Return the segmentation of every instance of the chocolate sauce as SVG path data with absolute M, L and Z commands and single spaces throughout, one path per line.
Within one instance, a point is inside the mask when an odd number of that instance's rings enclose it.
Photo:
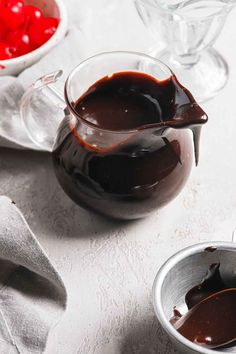
M 178 309 L 177 310 L 176 305 L 173 309 L 173 315 L 170 320 L 170 322 L 173 326 L 182 316 L 182 315 Z
M 198 159 L 198 147 L 201 124 L 207 121 L 206 115 L 195 102 L 191 94 L 178 82 L 174 76 L 162 81 L 158 81 L 154 78 L 146 74 L 137 72 L 121 72 L 103 78 L 90 87 L 73 105 L 74 114 L 78 116 L 77 120 L 72 125 L 71 118 L 64 119 L 59 131 L 53 154 L 53 158 L 56 174 L 63 188 L 75 202 L 80 205 L 112 217 L 124 219 L 132 219 L 145 216 L 155 209 L 164 205 L 174 198 L 180 191 L 184 185 L 189 175 L 192 163 L 192 142 L 187 129 L 178 129 L 186 127 L 192 129 L 194 135 L 196 163 Z M 85 133 L 90 128 L 89 134 L 84 139 Z M 97 143 L 100 138 L 104 140 Z
M 220 265 L 219 263 L 215 263 L 210 265 L 209 269 L 201 284 L 197 285 L 188 291 L 188 292 L 185 297 L 185 301 L 188 307 L 188 309 L 190 309 L 203 300 L 213 294 L 219 291 L 226 289 L 226 286 L 223 281 L 219 270 Z
M 137 129 L 148 124 L 155 124 L 172 119 L 175 113 L 175 103 L 173 99 L 176 89 L 173 81 L 169 79 L 159 82 L 153 77 L 145 74 L 132 72 L 121 72 L 108 77 L 103 78 L 90 87 L 86 93 L 76 102 L 75 107 L 76 112 L 87 121 L 88 121 L 103 129 L 117 131 Z M 189 100 L 186 96 L 181 99 L 189 104 Z
M 206 247 L 205 250 L 207 252 L 213 253 L 214 252 L 218 249 L 217 248 L 216 246 L 208 246 L 210 247 Z
M 209 348 L 215 348 L 226 344 L 235 341 L 236 337 L 236 288 L 226 289 L 213 294 L 196 305 L 185 315 L 178 321 L 174 325 L 178 332 L 191 341 L 197 344 L 205 346 Z
M 174 311 L 174 315 L 169 322 L 178 330 L 178 332 L 191 341 L 197 344 L 211 348 L 233 344 L 236 338 L 236 288 L 228 288 L 221 276 L 219 263 L 215 263 L 210 265 L 208 272 L 200 284 L 195 286 L 189 290 L 185 297 L 185 300 L 189 310 L 183 317 L 175 308 Z

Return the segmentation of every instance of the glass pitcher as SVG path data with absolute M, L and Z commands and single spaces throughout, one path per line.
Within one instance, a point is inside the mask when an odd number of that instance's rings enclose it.
M 29 91 L 23 97 L 21 107 L 21 116 L 29 136 L 33 142 L 45 150 L 51 151 L 56 175 L 63 189 L 78 205 L 110 217 L 121 219 L 135 219 L 145 216 L 169 202 L 178 195 L 185 184 L 191 170 L 193 157 L 198 163 L 198 148 L 201 125 L 207 122 L 207 116 L 195 101 L 191 93 L 180 84 L 170 69 L 160 61 L 143 54 L 127 52 L 112 52 L 97 55 L 88 59 L 80 64 L 71 72 L 65 84 L 64 97 L 60 96 L 53 85 L 62 73 L 58 72 L 45 76 L 37 81 Z M 115 130 L 107 129 L 97 125 L 91 117 L 82 116 L 76 109 L 76 103 L 80 97 L 84 95 L 89 88 L 104 77 L 109 78 L 116 73 L 132 73 L 146 73 L 157 84 L 158 94 L 158 102 L 161 114 L 161 119 L 154 123 L 142 125 L 132 129 Z M 169 87 L 167 91 L 162 90 L 163 85 L 168 83 Z M 147 91 L 144 96 L 154 100 Z M 139 87 L 132 86 L 132 90 L 139 90 Z M 53 103 L 49 108 L 48 101 Z

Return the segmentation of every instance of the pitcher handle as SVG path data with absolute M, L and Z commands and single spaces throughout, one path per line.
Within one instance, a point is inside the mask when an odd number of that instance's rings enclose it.
M 36 81 L 26 92 L 21 99 L 20 110 L 20 116 L 28 136 L 33 143 L 41 150 L 48 151 L 52 151 L 58 128 L 65 115 L 64 111 L 66 104 L 63 97 L 53 86 L 61 76 L 63 72 L 61 70 L 45 75 Z

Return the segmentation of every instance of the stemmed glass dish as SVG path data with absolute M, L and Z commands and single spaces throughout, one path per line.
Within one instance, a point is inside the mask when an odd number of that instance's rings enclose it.
M 141 18 L 147 27 L 156 36 L 161 36 L 164 40 L 166 44 L 166 48 L 162 51 L 152 50 L 150 54 L 166 63 L 175 73 L 177 77 L 191 92 L 199 103 L 215 96 L 226 84 L 228 77 L 228 67 L 226 62 L 222 56 L 212 47 L 220 33 L 223 27 L 229 13 L 235 5 L 236 0 L 135 0 L 137 10 Z

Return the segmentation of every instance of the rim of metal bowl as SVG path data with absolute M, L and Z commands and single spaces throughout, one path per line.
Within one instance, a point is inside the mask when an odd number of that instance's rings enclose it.
M 167 334 L 175 341 L 176 341 L 187 349 L 191 349 L 197 353 L 207 354 L 218 353 L 220 352 L 215 350 L 205 348 L 193 343 L 178 333 L 170 323 L 164 312 L 162 304 L 162 287 L 167 274 L 171 269 L 183 259 L 189 256 L 199 253 L 203 252 L 205 248 L 212 246 L 218 247 L 216 249 L 223 250 L 236 251 L 236 244 L 233 242 L 213 241 L 211 242 L 205 242 L 193 245 L 183 249 L 171 256 L 160 268 L 155 278 L 153 286 L 152 291 L 153 304 L 156 316 L 161 325 Z M 222 350 L 221 353 L 225 353 Z

